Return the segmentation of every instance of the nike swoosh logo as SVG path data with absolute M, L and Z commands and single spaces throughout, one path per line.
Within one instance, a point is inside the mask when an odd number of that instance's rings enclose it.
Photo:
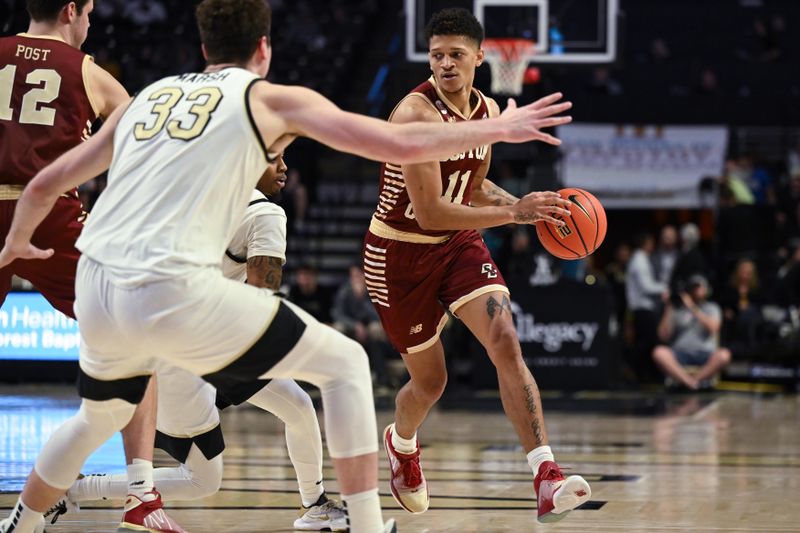
M 585 207 L 578 201 L 577 197 L 578 196 L 573 194 L 568 196 L 568 200 L 574 204 L 591 220 L 591 216 Z

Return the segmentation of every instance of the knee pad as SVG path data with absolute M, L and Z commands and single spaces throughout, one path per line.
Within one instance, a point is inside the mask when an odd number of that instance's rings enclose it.
M 223 475 L 223 460 L 221 454 L 216 456 L 212 460 L 207 460 L 197 448 L 193 447 L 192 451 L 187 459 L 187 463 L 180 467 L 191 481 L 193 487 L 192 492 L 192 499 L 197 499 L 206 497 L 214 494 L 219 491 Z
M 67 490 L 71 486 L 88 456 L 113 435 L 127 424 L 133 416 L 136 406 L 120 399 L 97 401 L 84 399 L 77 413 L 58 428 L 48 441 L 38 457 L 35 467 L 37 474 L 49 485 L 55 488 Z

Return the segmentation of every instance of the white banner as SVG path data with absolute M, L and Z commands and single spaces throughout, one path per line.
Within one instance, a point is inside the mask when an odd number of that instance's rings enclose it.
M 561 146 L 564 153 L 564 181 L 566 186 L 582 188 L 594 193 L 606 208 L 684 208 L 701 207 L 699 184 L 703 177 L 719 175 L 723 168 L 728 140 L 728 129 L 724 126 L 618 126 L 608 124 L 571 124 L 558 129 L 558 136 L 563 142 Z

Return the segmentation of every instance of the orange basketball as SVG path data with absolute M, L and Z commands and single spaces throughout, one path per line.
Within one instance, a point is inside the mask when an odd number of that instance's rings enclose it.
M 562 227 L 557 227 L 549 223 L 541 222 L 536 224 L 536 230 L 540 241 L 546 250 L 553 255 L 562 259 L 579 259 L 587 256 L 595 251 L 603 241 L 606 234 L 607 224 L 605 210 L 595 196 L 584 190 L 576 188 L 568 188 L 557 191 L 562 197 L 571 201 L 570 211 L 572 215 L 565 217 L 556 214 L 555 218 L 562 219 L 567 223 Z

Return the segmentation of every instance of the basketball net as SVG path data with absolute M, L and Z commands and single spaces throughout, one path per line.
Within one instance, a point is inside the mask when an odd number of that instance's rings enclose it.
M 483 43 L 482 47 L 484 51 L 486 61 L 490 64 L 492 78 L 491 87 L 492 92 L 496 94 L 515 95 L 521 94 L 526 70 L 530 61 L 535 56 L 535 42 L 525 39 L 506 38 L 502 39 L 486 39 Z

